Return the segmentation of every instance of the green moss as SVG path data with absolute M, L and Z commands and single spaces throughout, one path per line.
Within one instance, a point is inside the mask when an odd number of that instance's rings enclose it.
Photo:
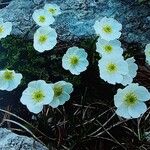
M 37 52 L 33 47 L 33 41 L 25 40 L 24 38 L 20 38 L 13 36 L 7 36 L 6 38 L 1 40 L 0 42 L 1 42 L 2 49 L 0 52 L 1 69 L 8 68 L 8 69 L 12 69 L 23 74 L 24 79 L 23 77 L 22 85 L 26 85 L 29 81 L 35 80 L 42 79 L 48 82 L 54 82 L 60 80 L 64 80 L 69 81 L 76 85 L 77 83 L 77 86 L 80 82 L 80 77 L 75 78 L 74 80 L 74 76 L 71 75 L 69 71 L 64 70 L 62 67 L 62 57 L 65 52 L 61 53 L 57 53 L 57 49 L 55 50 L 49 51 L 42 53 Z
M 44 68 L 44 64 L 46 64 L 47 59 L 44 59 L 44 56 L 41 55 L 35 51 L 32 45 L 32 43 L 31 41 L 27 41 L 22 38 L 17 38 L 13 36 L 9 36 L 4 39 L 1 40 L 2 49 L 0 52 L 0 59 L 2 63 L 2 68 L 7 68 L 12 69 L 23 74 L 24 78 L 24 80 L 22 84 L 24 84 L 34 79 L 41 79 L 41 78 L 46 80 L 49 78 L 49 74 L 45 67 Z
M 150 0 L 138 0 L 139 3 L 148 2 L 150 2 Z

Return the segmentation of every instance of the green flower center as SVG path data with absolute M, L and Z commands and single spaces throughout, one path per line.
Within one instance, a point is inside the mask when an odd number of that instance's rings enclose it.
M 107 65 L 107 71 L 110 73 L 115 73 L 117 71 L 117 67 L 116 64 L 112 63 L 111 63 Z
M 47 38 L 47 35 L 42 35 L 39 37 L 39 41 L 42 45 L 43 44 L 47 41 L 48 36 Z
M 3 33 L 4 31 L 4 30 L 3 26 L 0 26 L 0 33 Z
M 73 65 L 77 65 L 79 61 L 79 58 L 76 56 L 72 56 L 70 59 L 70 63 Z
M 39 18 L 39 22 L 44 23 L 46 19 L 45 16 L 40 16 Z
M 57 97 L 61 95 L 63 91 L 63 88 L 60 86 L 54 86 L 53 91 L 54 89 L 54 97 Z
M 45 96 L 43 91 L 42 90 L 38 90 L 34 92 L 33 91 L 32 98 L 35 102 L 41 102 L 44 98 Z
M 104 48 L 105 52 L 110 53 L 111 53 L 113 49 L 111 45 L 108 45 L 104 46 Z
M 136 93 L 131 92 L 129 93 L 127 93 L 124 98 L 124 101 L 127 106 L 130 106 L 136 104 L 136 103 L 138 99 L 136 95 L 134 94 Z
M 106 25 L 103 27 L 103 31 L 108 34 L 112 33 L 112 27 L 110 25 Z
M 12 80 L 14 76 L 13 77 L 13 72 L 12 71 L 8 71 L 8 70 L 4 72 L 3 77 L 5 80 Z
M 56 10 L 55 8 L 49 8 L 49 12 L 52 14 L 54 14 Z

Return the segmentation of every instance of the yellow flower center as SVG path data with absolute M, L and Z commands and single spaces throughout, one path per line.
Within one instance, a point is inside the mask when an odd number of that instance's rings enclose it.
M 117 67 L 116 64 L 112 63 L 111 63 L 107 65 L 107 69 L 108 73 L 115 73 L 117 71 Z
M 5 80 L 12 80 L 14 76 L 12 71 L 8 71 L 8 70 L 4 72 L 3 77 Z
M 131 106 L 137 103 L 138 98 L 137 97 L 135 94 L 136 93 L 131 92 L 129 93 L 127 93 L 124 98 L 124 102 L 127 106 Z
M 104 46 L 104 48 L 105 52 L 110 53 L 111 53 L 113 49 L 111 45 L 108 45 Z
M 48 37 L 46 36 L 48 35 L 40 35 L 39 40 L 40 43 L 43 44 L 46 42 Z
M 45 16 L 40 16 L 39 18 L 39 22 L 44 23 L 46 19 Z
M 54 97 L 57 97 L 61 95 L 63 91 L 63 88 L 62 87 L 57 85 L 58 86 L 54 86 L 53 91 L 54 89 Z
M 3 26 L 0 26 L 0 33 L 3 33 L 4 31 L 4 30 Z
M 56 9 L 54 8 L 50 8 L 48 9 L 51 14 L 55 14 Z
M 36 90 L 38 91 L 34 91 L 32 95 L 32 99 L 36 102 L 40 102 L 43 101 L 43 100 L 45 96 L 43 91 L 41 90 Z
M 108 34 L 112 33 L 112 27 L 110 25 L 106 25 L 103 27 L 103 31 Z
M 77 65 L 79 61 L 79 58 L 76 56 L 72 56 L 70 59 L 70 63 L 73 65 Z

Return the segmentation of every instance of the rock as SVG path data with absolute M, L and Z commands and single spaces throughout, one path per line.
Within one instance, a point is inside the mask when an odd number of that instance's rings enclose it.
M 59 4 L 62 10 L 62 14 L 57 17 L 53 27 L 56 28 L 60 40 L 66 41 L 71 40 L 75 40 L 95 35 L 93 27 L 95 20 L 100 19 L 105 16 L 109 17 L 113 17 L 123 24 L 122 36 L 122 40 L 129 43 L 134 42 L 143 43 L 141 44 L 146 44 L 150 42 L 150 11 L 148 2 L 142 3 L 137 2 L 139 1 L 133 0 L 131 3 L 131 0 L 117 1 L 119 0 L 58 0 L 47 0 L 47 2 Z M 23 36 L 30 31 L 30 37 L 33 37 L 34 32 L 37 27 L 31 30 L 31 27 L 33 27 L 34 23 L 32 19 L 32 14 L 35 9 L 44 7 L 45 1 L 43 0 L 12 0 L 8 6 L 0 10 L 0 17 L 4 17 L 4 20 L 12 21 L 14 26 L 12 34 Z
M 48 148 L 47 148 L 38 142 L 37 142 L 33 139 L 25 136 L 21 136 L 14 133 L 9 130 L 2 128 L 0 128 L 0 150 L 29 150 L 33 149 L 38 150 L 48 150 Z

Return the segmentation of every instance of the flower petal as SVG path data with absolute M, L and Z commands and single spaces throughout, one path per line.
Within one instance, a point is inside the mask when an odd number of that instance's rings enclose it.
M 49 105 L 53 108 L 55 108 L 59 106 L 60 104 L 60 102 L 58 98 L 54 98 Z
M 43 105 L 27 105 L 27 107 L 29 110 L 29 111 L 34 113 L 37 114 L 42 111 L 43 107 Z
M 116 113 L 118 115 L 127 119 L 130 119 L 131 117 L 129 113 L 128 112 L 128 107 L 127 106 L 122 104 L 122 105 L 117 108 Z
M 64 92 L 61 96 L 59 96 L 60 105 L 62 105 L 67 101 L 70 99 L 70 95 Z
M 139 102 L 134 106 L 132 106 L 128 107 L 128 111 L 130 115 L 134 118 L 136 118 L 140 117 L 140 115 L 144 114 L 146 112 L 147 108 L 146 104 L 143 102 Z

